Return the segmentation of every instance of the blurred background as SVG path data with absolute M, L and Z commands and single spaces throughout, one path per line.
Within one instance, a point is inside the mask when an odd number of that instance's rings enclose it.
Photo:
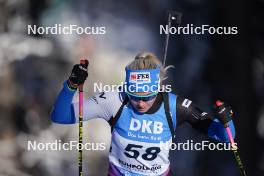
M 41 142 L 51 142 L 60 139 L 64 142 L 72 140 L 78 140 L 78 125 L 60 125 L 52 123 L 49 117 L 55 99 L 62 86 L 63 81 L 67 79 L 74 64 L 79 62 L 80 57 L 88 58 L 90 62 L 89 71 L 89 78 L 85 86 L 85 95 L 90 97 L 93 93 L 93 82 L 101 82 L 105 84 L 119 84 L 124 78 L 124 68 L 134 57 L 140 51 L 152 51 L 162 59 L 165 36 L 159 34 L 159 25 L 166 25 L 166 10 L 176 10 L 183 13 L 182 26 L 192 23 L 197 26 L 204 24 L 215 26 L 238 26 L 238 35 L 171 35 L 168 50 L 167 64 L 174 65 L 176 69 L 170 69 L 167 83 L 172 84 L 173 92 L 193 100 L 198 106 L 207 111 L 211 111 L 214 101 L 219 98 L 231 104 L 235 113 L 234 119 L 237 132 L 236 140 L 240 149 L 240 154 L 249 176 L 259 176 L 264 174 L 264 45 L 264 27 L 263 18 L 264 0 L 245 1 L 235 0 L 168 0 L 164 1 L 140 0 L 129 1 L 125 0 L 45 0 L 41 1 L 29 0 L 0 0 L 0 155 L 0 176 L 40 176 L 44 175 L 61 176 L 70 176 L 78 174 L 77 160 L 77 151 L 27 151 L 27 140 L 35 140 Z M 177 176 L 239 176 L 239 171 L 231 151 L 172 151 L 171 155 L 172 167 Z M 80 26 L 106 26 L 106 35 L 27 35 L 27 27 L 29 25 L 47 26 L 76 24 Z M 107 160 L 108 150 L 103 151 L 84 151 L 84 174 L 91 176 L 106 175 L 108 164 Z M 100 142 L 106 142 L 109 148 L 110 136 L 110 129 L 107 123 L 100 119 L 96 119 L 85 123 L 84 134 L 85 141 Z M 198 142 L 207 138 L 190 128 L 187 123 L 177 129 L 177 141 L 192 139 Z

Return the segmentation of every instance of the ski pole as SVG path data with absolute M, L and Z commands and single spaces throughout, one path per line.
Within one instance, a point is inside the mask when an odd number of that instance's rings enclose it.
M 83 158 L 82 151 L 83 153 L 82 148 L 82 146 L 81 146 L 83 142 L 83 96 L 84 98 L 83 89 L 83 84 L 79 85 L 79 139 L 78 156 L 78 162 L 79 172 L 79 176 L 83 176 L 82 160 Z M 88 60 L 80 60 L 80 64 L 86 66 L 84 67 L 88 67 L 88 62 L 89 64 Z
M 224 123 L 224 126 L 226 130 L 229 140 L 230 141 L 233 153 L 234 153 L 235 159 L 240 170 L 241 175 L 243 176 L 247 176 L 245 169 L 239 154 L 238 152 L 238 148 L 234 141 L 234 138 L 233 138 L 231 130 L 227 122 L 225 125 Z M 219 99 L 217 102 L 216 100 L 216 106 L 219 107 L 224 104 L 223 103 L 223 101 L 222 103 Z
M 172 21 L 173 20 L 175 20 L 178 28 L 178 25 L 179 27 L 181 23 L 182 13 L 175 11 L 170 11 L 170 10 L 166 13 L 168 13 L 168 19 L 167 21 L 168 29 L 170 29 Z M 166 63 L 166 59 L 167 55 L 168 46 L 170 34 L 170 33 L 169 31 L 166 35 L 165 42 L 164 50 L 163 61 L 163 65 L 165 68 Z

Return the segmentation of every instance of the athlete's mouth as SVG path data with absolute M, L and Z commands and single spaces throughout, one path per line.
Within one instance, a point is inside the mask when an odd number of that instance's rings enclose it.
M 137 109 L 144 109 L 144 107 L 138 106 L 137 105 Z
M 137 110 L 141 112 L 146 110 L 144 109 L 146 108 L 137 107 Z

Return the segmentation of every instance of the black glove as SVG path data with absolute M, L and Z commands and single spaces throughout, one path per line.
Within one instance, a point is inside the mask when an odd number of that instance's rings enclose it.
M 233 114 L 233 110 L 232 112 L 231 106 L 223 104 L 225 103 L 218 100 L 217 99 L 216 103 L 215 110 L 217 117 L 222 124 L 226 127 L 228 126 L 228 122 L 231 121 Z
M 69 87 L 69 88 L 73 89 L 77 89 L 79 85 L 85 84 L 84 83 L 88 76 L 88 67 L 89 63 L 88 60 L 81 60 L 81 64 L 78 64 L 74 65 L 72 70 L 71 75 L 70 75 L 68 80 L 67 83 Z

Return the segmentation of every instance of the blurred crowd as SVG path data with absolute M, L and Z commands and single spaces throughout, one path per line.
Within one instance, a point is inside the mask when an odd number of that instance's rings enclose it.
M 42 1 L 26 0 L 0 0 L 0 148 L 0 175 L 7 176 L 39 176 L 50 175 L 54 176 L 77 175 L 77 151 L 27 151 L 27 141 L 34 140 L 41 142 L 51 142 L 57 139 L 64 141 L 77 140 L 78 134 L 78 125 L 60 125 L 52 123 L 49 117 L 55 99 L 62 86 L 63 81 L 67 79 L 74 63 L 78 63 L 80 58 L 85 57 L 90 61 L 88 80 L 85 85 L 85 96 L 91 96 L 93 92 L 93 82 L 99 82 L 106 84 L 119 84 L 124 78 L 124 66 L 131 61 L 138 52 L 146 50 L 154 52 L 161 58 L 163 52 L 164 36 L 159 35 L 159 25 L 166 23 L 166 10 L 175 9 L 183 12 L 183 23 L 223 25 L 238 25 L 243 33 L 236 38 L 222 39 L 210 36 L 171 36 L 169 46 L 168 63 L 176 67 L 169 72 L 168 83 L 172 84 L 174 91 L 193 100 L 204 109 L 209 111 L 214 98 L 222 97 L 229 100 L 238 112 L 242 109 L 248 112 L 241 115 L 242 119 L 234 121 L 240 124 L 237 129 L 242 147 L 242 156 L 248 160 L 246 164 L 255 159 L 248 167 L 255 176 L 264 174 L 264 152 L 263 148 L 264 138 L 264 40 L 264 25 L 260 22 L 264 14 L 260 12 L 264 4 L 261 0 L 256 1 L 251 5 L 256 9 L 252 16 L 252 28 L 248 29 L 247 23 L 233 22 L 240 18 L 238 14 L 246 12 L 246 3 L 232 12 L 232 8 L 241 1 L 233 0 L 229 8 L 221 1 L 212 2 L 208 0 L 154 1 L 148 0 L 144 1 L 138 0 L 133 1 L 79 0 L 46 0 Z M 207 175 L 235 175 L 239 174 L 231 152 L 212 152 L 176 151 L 171 154 L 172 166 L 178 176 Z M 44 26 L 77 24 L 81 26 L 106 26 L 106 35 L 27 35 L 27 28 L 29 24 Z M 108 150 L 104 151 L 84 151 L 84 175 L 106 175 L 108 165 L 107 160 Z M 107 123 L 98 119 L 85 123 L 84 130 L 85 141 L 110 143 L 110 130 Z M 187 125 L 183 125 L 177 131 L 179 141 L 192 138 L 198 141 L 207 138 L 198 134 Z M 221 12 L 230 17 L 227 21 L 215 11 Z M 247 129 L 251 132 L 246 133 L 243 129 Z

